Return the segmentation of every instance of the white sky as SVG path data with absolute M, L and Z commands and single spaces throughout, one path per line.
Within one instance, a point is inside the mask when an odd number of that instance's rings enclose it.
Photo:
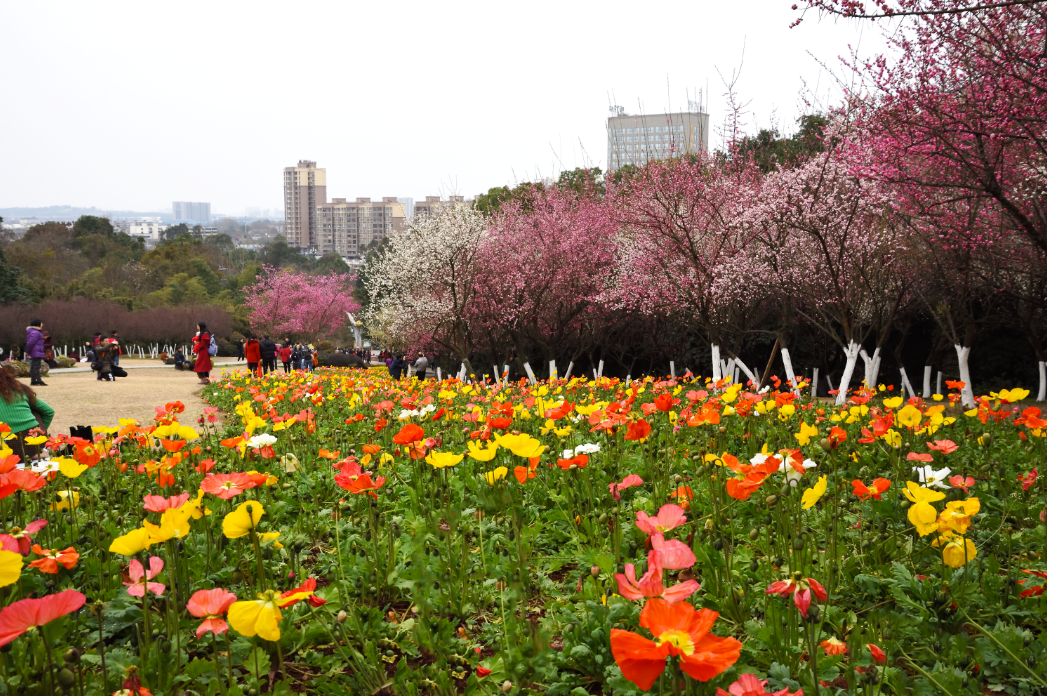
M 798 28 L 787 28 L 796 15 L 789 0 L 618 2 L 332 2 L 181 2 L 3 2 L 0 10 L 0 207 L 70 205 L 141 211 L 169 208 L 173 200 L 211 201 L 214 213 L 239 214 L 245 207 L 282 208 L 281 169 L 309 158 L 328 170 L 328 197 L 467 195 L 589 164 L 606 167 L 606 123 L 610 93 L 630 113 L 681 110 L 696 87 L 706 93 L 714 127 L 723 119 L 725 90 L 717 69 L 727 78 L 745 56 L 738 91 L 750 104 L 749 131 L 776 118 L 784 131 L 792 131 L 805 84 L 824 100 L 837 98 L 834 79 L 819 62 L 842 74 L 837 57 L 856 46 L 863 55 L 882 49 L 882 41 L 874 25 L 807 18 Z

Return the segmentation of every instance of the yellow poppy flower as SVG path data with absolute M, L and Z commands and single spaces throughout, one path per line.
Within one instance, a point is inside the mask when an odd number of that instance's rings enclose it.
M 204 493 L 203 489 L 198 489 L 197 499 L 188 501 L 179 509 L 188 509 L 194 519 L 201 519 L 203 516 L 212 514 L 213 513 L 202 504 Z
M 996 395 L 991 395 L 1006 403 L 1012 403 L 1023 400 L 1029 396 L 1030 391 L 1026 389 L 1016 388 L 1014 389 L 1006 390 L 1002 390 Z
M 71 496 L 69 490 L 61 490 L 56 492 L 59 502 L 51 504 L 50 509 L 56 511 L 66 509 L 72 509 L 78 507 L 80 498 L 79 492 L 72 492 Z
M 268 532 L 259 534 L 260 541 L 263 545 L 270 542 L 274 542 L 275 548 L 279 549 L 285 547 L 277 540 L 280 536 L 280 532 Z
M 64 457 L 58 460 L 60 465 L 60 472 L 68 478 L 76 478 L 82 473 L 88 469 L 88 467 L 77 462 L 75 459 Z
M 514 455 L 525 458 L 532 458 L 540 455 L 548 448 L 537 439 L 527 434 L 508 434 L 495 437 L 496 441 L 498 445 L 511 451 Z
M 148 529 L 143 528 L 139 528 L 113 540 L 109 548 L 109 552 L 125 556 L 133 556 L 150 547 L 152 543 Z
M 791 404 L 784 404 L 779 410 L 779 420 L 784 421 L 789 419 L 795 412 L 795 406 Z
M 903 404 L 904 400 L 901 396 L 895 396 L 897 397 L 887 398 L 883 399 L 883 404 L 886 408 L 893 409 L 897 409 Z
M 223 520 L 223 534 L 230 539 L 239 538 L 247 535 L 252 530 L 256 528 L 261 518 L 265 514 L 264 507 L 258 501 L 246 501 L 240 505 L 233 511 L 227 514 Z
M 193 515 L 193 509 L 186 504 L 176 509 L 168 509 L 162 514 L 160 525 L 156 525 L 147 521 L 143 521 L 143 527 L 149 531 L 151 543 L 160 543 L 175 538 L 184 538 L 190 530 L 189 520 Z
M 42 436 L 38 436 L 30 437 L 25 438 L 25 443 L 29 445 L 40 445 L 46 443 L 49 437 L 41 435 Z
M 464 458 L 464 454 L 456 454 L 449 452 L 437 452 L 433 451 L 426 457 L 426 461 L 431 464 L 434 468 L 442 468 L 450 466 L 454 466 L 461 462 Z
M 951 568 L 960 568 L 977 556 L 977 549 L 974 543 L 968 538 L 951 534 L 947 536 L 941 536 L 931 544 L 942 548 L 943 561 Z
M 23 562 L 23 558 L 20 553 L 9 551 L 0 551 L 0 587 L 5 587 L 18 581 L 22 572 Z
M 946 504 L 946 508 L 938 517 L 938 529 L 942 532 L 955 532 L 959 534 L 965 534 L 970 526 L 972 517 L 980 511 L 980 500 L 976 497 L 972 497 L 962 501 L 951 501 Z
M 938 529 L 937 519 L 938 515 L 937 511 L 930 503 L 945 499 L 945 494 L 918 485 L 914 482 L 908 481 L 903 492 L 907 499 L 914 503 L 908 510 L 907 517 L 914 526 L 921 537 L 930 534 Z
M 469 457 L 477 461 L 486 462 L 490 461 L 496 456 L 498 448 L 497 442 L 490 442 L 487 448 L 481 448 L 475 440 L 468 443 L 468 453 Z
M 920 424 L 922 417 L 921 411 L 910 404 L 898 411 L 896 415 L 897 421 L 900 425 L 911 428 L 916 428 Z
M 819 435 L 819 430 L 815 427 L 801 421 L 799 433 L 793 433 L 800 446 L 805 446 L 809 445 L 811 438 Z
M 279 606 L 280 593 L 274 589 L 258 594 L 256 600 L 237 601 L 230 606 L 228 613 L 229 623 L 235 631 L 247 637 L 252 637 L 256 635 L 268 641 L 274 642 L 279 640 L 281 635 L 279 626 L 282 616 Z
M 827 488 L 827 476 L 821 476 L 813 487 L 804 491 L 801 501 L 803 509 L 808 509 L 814 506 L 826 492 Z
M 889 429 L 881 438 L 889 445 L 894 448 L 900 447 L 902 440 L 900 433 L 899 433 L 893 429 Z
M 483 473 L 483 475 L 488 484 L 493 486 L 496 481 L 505 478 L 508 472 L 507 466 L 500 466 L 492 471 Z

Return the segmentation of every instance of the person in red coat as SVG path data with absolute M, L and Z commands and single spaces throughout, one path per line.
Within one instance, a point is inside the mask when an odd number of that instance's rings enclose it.
M 290 372 L 290 365 L 292 349 L 290 345 L 289 339 L 286 339 L 279 351 L 279 355 L 285 371 L 285 374 Z
M 261 353 L 259 341 L 252 335 L 248 337 L 245 348 L 245 356 L 247 363 L 248 370 L 253 374 L 255 374 L 261 361 Z
M 194 346 L 193 350 L 197 357 L 193 370 L 197 373 L 201 383 L 205 384 L 209 383 L 209 374 L 212 368 L 211 357 L 209 353 L 211 338 L 205 323 L 201 322 L 198 325 L 198 331 L 194 339 Z

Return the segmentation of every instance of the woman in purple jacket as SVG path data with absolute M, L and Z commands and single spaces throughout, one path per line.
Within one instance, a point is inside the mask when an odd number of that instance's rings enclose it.
M 42 332 L 42 321 L 38 319 L 33 319 L 27 329 L 26 356 L 30 362 L 30 368 L 31 386 L 47 386 L 42 380 L 40 374 L 40 368 L 41 362 L 45 355 L 44 338 Z

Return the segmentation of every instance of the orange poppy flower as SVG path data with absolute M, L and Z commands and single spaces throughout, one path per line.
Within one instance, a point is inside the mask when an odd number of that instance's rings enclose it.
M 655 398 L 653 402 L 657 410 L 667 413 L 672 410 L 673 406 L 677 405 L 681 402 L 678 398 L 674 398 L 671 393 L 664 393 Z
M 681 670 L 698 681 L 706 682 L 725 671 L 739 659 L 742 644 L 732 637 L 721 638 L 709 633 L 719 614 L 708 609 L 696 610 L 684 601 L 672 604 L 658 598 L 648 600 L 640 614 L 640 625 L 650 631 L 654 640 L 621 629 L 612 629 L 610 638 L 613 655 L 624 677 L 644 690 L 650 689 L 663 672 L 668 656 L 679 656 Z
M 0 486 L 14 485 L 19 489 L 28 492 L 39 490 L 47 483 L 47 479 L 39 476 L 26 469 L 17 469 L 6 474 L 0 475 Z
M 501 430 L 508 429 L 512 424 L 512 419 L 503 417 L 490 418 L 489 425 L 492 429 Z
M 79 554 L 74 547 L 70 547 L 64 550 L 56 552 L 49 549 L 43 549 L 37 544 L 32 545 L 32 551 L 36 554 L 43 557 L 30 563 L 29 567 L 37 568 L 42 572 L 52 574 L 57 574 L 59 565 L 69 569 L 73 568 L 76 564 L 79 558 Z
M 393 438 L 394 443 L 402 445 L 408 445 L 425 439 L 425 431 L 419 426 L 413 423 L 409 423 L 404 425 L 401 429 Z
M 99 462 L 102 457 L 102 453 L 101 449 L 91 444 L 86 444 L 82 446 L 78 445 L 74 453 L 74 458 L 81 464 L 89 467 L 93 467 Z
M 375 454 L 381 451 L 382 447 L 380 445 L 372 444 L 368 444 L 363 446 L 363 451 L 367 454 Z
M 678 505 L 685 510 L 689 509 L 690 502 L 694 497 L 692 489 L 688 486 L 680 486 L 675 490 L 670 492 L 670 498 L 675 500 Z
M 159 440 L 166 451 L 171 452 L 178 452 L 185 447 L 188 442 L 184 440 L 174 440 L 163 438 Z
M 254 486 L 249 475 L 240 472 L 231 474 L 210 474 L 201 481 L 200 487 L 206 492 L 227 500 Z
M 579 469 L 584 468 L 588 465 L 588 456 L 584 454 L 581 454 L 568 459 L 557 458 L 557 465 L 562 469 L 569 470 L 572 466 Z
M 16 465 L 20 462 L 20 456 L 16 455 L 11 455 L 6 457 L 0 457 L 0 474 L 6 474 L 16 469 Z
M 516 466 L 514 470 L 514 475 L 520 484 L 524 484 L 526 480 L 535 478 L 535 472 L 538 463 L 536 458 L 530 460 L 528 467 L 520 466 Z
M 831 656 L 845 654 L 849 651 L 845 643 L 834 637 L 830 637 L 819 644 L 824 649 L 826 656 Z
M 863 502 L 871 497 L 877 500 L 881 500 L 881 496 L 891 485 L 891 481 L 883 478 L 877 478 L 872 483 L 872 488 L 866 487 L 864 483 L 858 479 L 852 480 L 852 485 L 854 489 L 854 494 Z
M 340 458 L 340 449 L 333 452 L 326 449 L 320 449 L 318 455 L 319 457 L 328 459 L 336 461 Z
M 640 419 L 629 423 L 625 437 L 626 440 L 637 441 L 643 441 L 648 437 L 651 431 L 651 425 L 643 419 Z
M 833 448 L 834 449 L 847 440 L 847 433 L 841 428 L 834 426 L 831 430 L 828 438 Z

